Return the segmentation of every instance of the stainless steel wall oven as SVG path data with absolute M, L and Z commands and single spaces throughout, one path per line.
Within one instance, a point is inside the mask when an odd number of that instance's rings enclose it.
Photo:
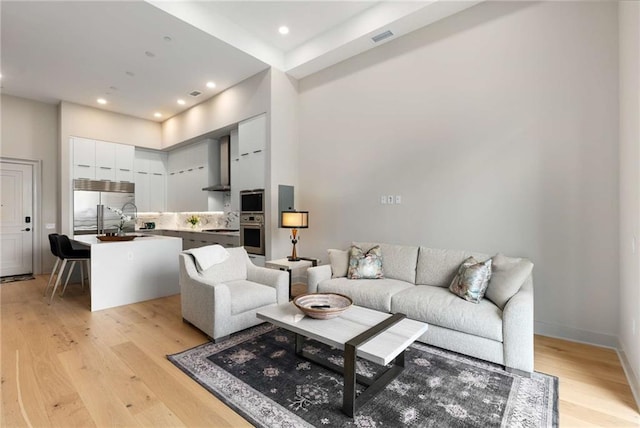
M 240 243 L 246 250 L 249 254 L 265 255 L 265 231 L 264 214 L 252 214 L 240 213 Z

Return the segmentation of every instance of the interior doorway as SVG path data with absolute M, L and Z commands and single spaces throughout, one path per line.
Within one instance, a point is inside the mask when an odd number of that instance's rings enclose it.
M 34 259 L 33 255 L 34 241 L 34 165 L 28 163 L 7 161 L 3 160 L 0 164 L 0 277 L 34 273 Z

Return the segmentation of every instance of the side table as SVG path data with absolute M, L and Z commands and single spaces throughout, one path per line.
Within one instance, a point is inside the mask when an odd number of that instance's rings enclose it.
M 309 267 L 313 267 L 318 265 L 318 259 L 308 258 L 303 258 L 301 257 L 299 261 L 290 261 L 286 258 L 268 261 L 265 263 L 265 267 L 275 269 L 286 271 L 289 273 L 289 299 L 293 299 L 292 286 L 297 284 L 306 285 L 307 283 L 307 274 L 306 272 Z

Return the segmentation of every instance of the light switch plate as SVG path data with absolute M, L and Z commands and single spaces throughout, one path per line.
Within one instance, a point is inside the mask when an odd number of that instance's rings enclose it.
M 46 223 L 45 228 L 45 229 L 50 230 L 56 229 L 55 228 L 55 223 Z

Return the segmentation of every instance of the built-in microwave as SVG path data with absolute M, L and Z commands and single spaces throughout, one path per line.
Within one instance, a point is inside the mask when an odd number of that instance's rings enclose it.
M 264 189 L 256 189 L 254 190 L 246 190 L 240 191 L 240 213 L 264 213 Z

